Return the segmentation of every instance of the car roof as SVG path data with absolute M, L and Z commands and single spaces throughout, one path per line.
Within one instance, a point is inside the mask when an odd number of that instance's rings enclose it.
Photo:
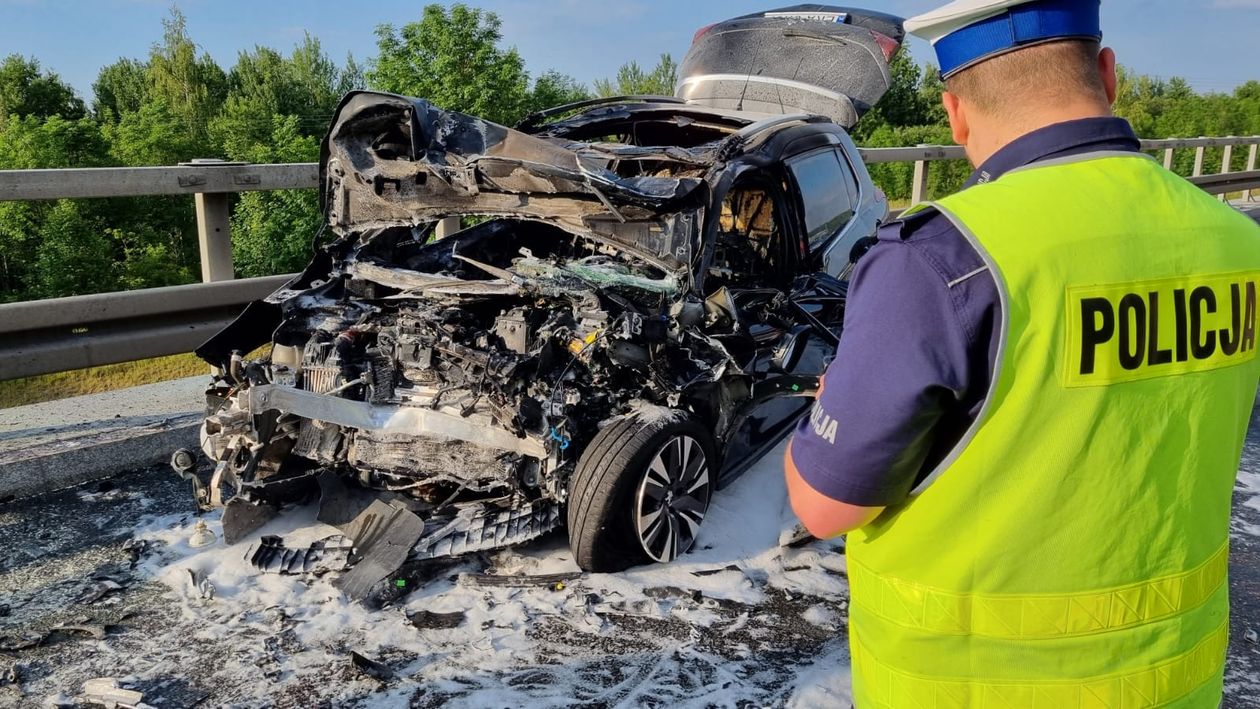
M 633 133 L 638 137 L 651 137 L 651 133 L 643 130 L 645 125 L 667 126 L 674 139 L 665 141 L 637 141 L 635 145 L 661 147 L 698 147 L 729 138 L 737 133 L 759 132 L 758 140 L 728 155 L 733 157 L 742 153 L 757 154 L 763 159 L 779 159 L 788 148 L 801 149 L 796 143 L 810 135 L 827 136 L 846 133 L 843 128 L 824 116 L 788 116 L 710 107 L 687 102 L 673 97 L 628 96 L 602 99 L 563 106 L 534 114 L 518 124 L 517 129 L 540 137 L 573 140 L 589 140 Z M 814 141 L 820 146 L 841 143 L 839 138 L 820 137 Z M 571 114 L 549 123 L 543 122 L 549 115 Z M 764 124 L 764 131 L 757 131 L 758 124 Z

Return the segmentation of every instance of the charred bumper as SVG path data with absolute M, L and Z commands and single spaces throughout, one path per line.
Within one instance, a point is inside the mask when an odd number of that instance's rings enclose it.
M 549 441 L 539 436 L 518 436 L 497 426 L 486 417 L 473 416 L 467 418 L 437 410 L 417 407 L 374 404 L 320 394 L 282 385 L 261 385 L 252 387 L 243 393 L 247 410 L 253 414 L 275 411 L 364 431 L 454 440 L 543 459 L 550 454 Z

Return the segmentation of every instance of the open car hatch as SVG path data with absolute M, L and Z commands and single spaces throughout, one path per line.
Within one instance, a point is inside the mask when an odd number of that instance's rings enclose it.
M 847 130 L 888 91 L 891 80 L 889 62 L 905 38 L 902 19 L 866 10 L 814 4 L 804 4 L 734 18 L 700 29 L 681 66 L 677 95 L 691 103 L 716 108 L 766 114 L 806 113 L 826 116 Z

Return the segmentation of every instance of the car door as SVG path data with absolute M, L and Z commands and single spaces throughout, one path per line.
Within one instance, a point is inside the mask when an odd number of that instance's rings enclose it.
M 846 154 L 835 145 L 829 145 L 794 156 L 786 161 L 786 170 L 796 201 L 797 215 L 807 243 L 810 264 L 817 269 L 846 281 L 848 273 L 852 249 L 861 238 L 868 236 L 854 221 L 860 198 L 857 178 Z
M 738 324 L 740 335 L 725 344 L 751 378 L 749 398 L 742 406 L 728 442 L 726 459 L 719 486 L 724 486 L 785 436 L 808 406 L 818 378 L 833 354 L 843 306 L 843 284 L 827 273 L 800 275 L 812 270 L 805 228 L 794 197 L 795 186 L 779 167 L 773 170 L 760 171 L 734 187 L 723 201 L 722 218 L 727 219 L 727 202 L 740 202 L 736 196 L 740 189 L 765 189 L 777 206 L 773 211 L 773 228 L 762 229 L 773 238 L 760 253 L 773 256 L 764 261 L 765 269 L 750 282 L 732 284 L 721 293 Z M 830 226 L 838 232 L 843 226 L 838 222 Z

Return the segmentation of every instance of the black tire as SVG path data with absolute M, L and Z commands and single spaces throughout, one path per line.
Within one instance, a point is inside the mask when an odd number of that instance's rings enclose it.
M 695 531 L 704 517 L 716 480 L 718 460 L 711 433 L 683 411 L 674 415 L 632 414 L 614 419 L 598 432 L 581 456 L 571 482 L 567 510 L 568 531 L 571 549 L 578 566 L 588 572 L 616 572 L 636 565 L 668 560 L 685 552 L 694 543 Z M 640 509 L 659 504 L 654 492 L 664 495 L 659 502 L 666 529 L 651 536 L 650 514 L 642 515 Z M 678 462 L 679 470 L 671 490 L 655 484 L 666 462 Z M 701 473 L 694 464 L 696 451 L 703 452 L 705 486 L 698 488 Z M 669 556 L 669 541 L 662 541 L 661 534 L 675 534 L 674 556 Z M 647 538 L 660 548 L 655 556 L 649 552 Z M 638 524 L 647 524 L 650 528 L 641 535 Z M 689 486 L 695 489 L 687 495 L 679 491 Z

